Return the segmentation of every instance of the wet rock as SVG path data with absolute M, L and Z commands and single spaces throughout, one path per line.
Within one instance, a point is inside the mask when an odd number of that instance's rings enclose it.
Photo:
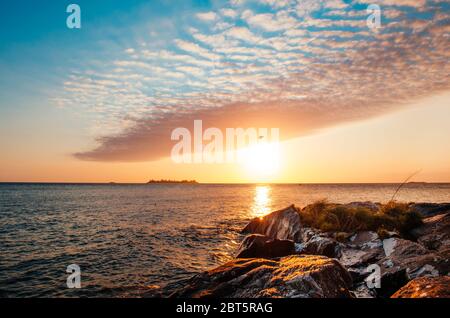
M 423 277 L 415 279 L 411 281 L 395 293 L 391 298 L 450 298 L 450 276 L 440 276 L 438 277 Z
M 420 213 L 422 216 L 427 217 L 436 216 L 434 215 L 450 212 L 450 203 L 410 203 L 410 208 Z
M 263 235 L 257 234 L 252 234 L 245 237 L 241 244 L 238 252 L 236 258 L 274 258 L 286 256 L 290 255 L 295 254 L 295 246 L 293 241 L 289 240 L 283 240 L 273 239 L 269 237 Z
M 295 242 L 301 242 L 301 225 L 299 213 L 299 209 L 292 205 L 287 208 L 273 212 L 261 218 L 256 218 L 250 221 L 242 231 L 244 233 L 261 234 L 275 239 L 286 240 L 291 240 Z
M 450 245 L 450 213 L 446 213 L 427 218 L 423 220 L 423 225 L 411 231 L 411 235 L 421 244 L 425 246 L 426 248 L 434 250 L 442 250 L 447 249 Z
M 173 293 L 171 297 L 218 298 L 222 297 L 229 298 L 258 298 L 262 297 L 331 298 L 351 297 L 349 290 L 352 284 L 351 276 L 336 260 L 321 256 L 297 255 L 282 258 L 278 260 L 258 259 L 237 259 L 211 270 L 195 276 L 188 281 L 185 287 Z

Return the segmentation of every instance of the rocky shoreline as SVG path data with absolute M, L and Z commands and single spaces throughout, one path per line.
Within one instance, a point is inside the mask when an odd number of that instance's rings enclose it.
M 304 298 L 397 298 L 450 297 L 450 260 L 450 204 L 411 203 L 403 206 L 390 206 L 369 202 L 353 202 L 345 205 L 321 203 L 320 207 L 311 205 L 301 209 L 292 205 L 286 208 L 252 220 L 241 230 L 245 236 L 234 260 L 171 286 L 167 286 L 152 293 L 151 297 L 179 297 L 210 298 L 271 297 Z M 332 209 L 318 229 L 307 225 L 312 210 L 316 218 L 326 214 L 323 209 Z M 363 220 L 378 230 L 369 230 L 355 221 L 364 216 Z M 366 217 L 369 212 L 378 218 Z M 334 228 L 324 232 L 323 228 Z M 348 231 L 336 230 L 337 227 Z M 418 221 L 416 215 L 421 216 Z

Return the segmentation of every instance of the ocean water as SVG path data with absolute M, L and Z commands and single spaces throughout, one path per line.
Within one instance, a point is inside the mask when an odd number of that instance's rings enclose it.
M 232 258 L 242 238 L 239 231 L 250 219 L 287 206 L 293 203 L 302 207 L 318 199 L 326 198 L 333 202 L 371 201 L 384 202 L 390 199 L 397 185 L 393 184 L 281 185 L 190 185 L 186 184 L 118 185 L 28 184 L 0 184 L 0 297 L 139 297 L 148 290 L 148 286 L 160 286 L 173 281 L 187 278 L 196 273 L 218 265 Z M 408 184 L 398 193 L 397 200 L 411 202 L 450 202 L 450 184 Z M 77 264 L 81 270 L 81 289 L 67 289 L 66 280 L 69 274 L 66 270 L 69 264 Z

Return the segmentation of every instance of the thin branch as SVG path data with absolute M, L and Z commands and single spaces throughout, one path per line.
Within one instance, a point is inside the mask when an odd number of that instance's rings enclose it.
M 399 185 L 396 190 L 391 199 L 391 201 L 394 201 L 394 199 L 397 194 L 402 187 L 413 177 L 418 174 L 421 170 L 419 170 L 417 171 L 412 174 Z

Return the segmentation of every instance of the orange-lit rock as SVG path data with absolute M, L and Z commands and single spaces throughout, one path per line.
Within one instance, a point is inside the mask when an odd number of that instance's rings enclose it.
M 411 281 L 395 293 L 391 298 L 450 298 L 450 276 L 440 276 L 438 277 L 423 277 L 415 279 Z
M 171 297 L 189 297 L 200 298 L 207 297 L 216 298 L 227 297 L 236 298 L 247 297 L 251 298 L 270 297 L 330 298 L 352 297 L 349 292 L 352 282 L 350 275 L 338 261 L 322 256 L 300 255 L 285 257 L 278 260 L 258 259 L 236 259 L 214 269 L 195 276 L 186 282 L 184 287 L 174 292 Z
M 242 233 L 262 234 L 272 238 L 284 240 L 292 240 L 295 242 L 301 242 L 301 225 L 299 213 L 299 209 L 292 205 L 287 208 L 273 212 L 261 218 L 254 218 L 242 231 Z

